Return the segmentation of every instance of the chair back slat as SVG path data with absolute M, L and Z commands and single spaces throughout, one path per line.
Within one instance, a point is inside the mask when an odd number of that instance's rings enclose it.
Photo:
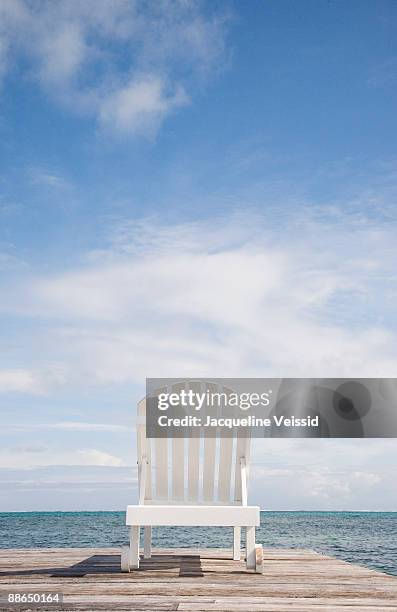
M 204 502 L 214 502 L 215 478 L 215 466 L 216 444 L 216 438 L 205 435 L 204 438 L 204 446 L 203 469 L 203 498 Z
M 193 502 L 198 502 L 200 498 L 200 466 L 202 466 L 202 462 L 200 457 L 202 434 L 201 428 L 198 430 L 192 430 L 192 436 L 188 440 L 188 472 L 187 476 L 188 478 L 187 491 L 188 501 Z M 202 384 L 197 381 L 189 381 L 186 385 L 186 391 L 191 390 L 196 393 L 202 392 Z
M 225 437 L 220 439 L 219 462 L 218 489 L 218 501 L 223 502 L 229 502 L 231 497 L 230 495 L 231 491 L 231 479 L 232 463 L 233 441 L 234 443 L 233 437 Z
M 172 440 L 172 497 L 173 501 L 183 501 L 185 497 L 185 487 L 184 483 L 185 471 L 185 451 L 184 449 L 185 443 L 183 438 L 173 437 Z M 172 393 L 178 393 L 186 388 L 186 382 L 173 384 L 171 389 Z
M 184 474 L 184 461 L 185 449 L 184 451 L 185 442 L 184 438 L 173 438 L 172 441 L 172 499 L 175 501 L 183 501 L 185 497 Z
M 156 498 L 159 500 L 168 500 L 169 497 L 168 492 L 168 470 L 169 472 L 168 463 L 168 438 L 155 438 L 155 462 L 156 470 L 155 468 L 156 488 Z
M 193 502 L 199 500 L 200 484 L 200 475 L 199 471 L 200 465 L 200 445 L 201 439 L 199 435 L 195 437 L 189 438 L 188 443 L 188 501 Z
M 203 488 L 202 493 L 204 502 L 210 503 L 215 501 L 215 485 L 216 463 L 217 437 L 210 436 L 210 431 L 205 430 L 204 435 L 204 446 L 203 469 Z M 218 385 L 211 383 L 207 383 L 203 385 L 201 390 L 204 392 L 208 391 L 212 393 L 219 391 Z M 205 412 L 203 412 L 203 419 L 207 418 Z

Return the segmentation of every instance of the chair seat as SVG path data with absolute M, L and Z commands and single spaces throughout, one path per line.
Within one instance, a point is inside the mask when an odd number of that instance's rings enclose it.
M 228 526 L 232 527 L 255 526 L 259 526 L 260 522 L 260 508 L 257 506 L 225 506 L 159 505 L 128 505 L 126 515 L 126 525 L 130 526 L 137 525 L 143 526 L 147 525 L 156 526 Z

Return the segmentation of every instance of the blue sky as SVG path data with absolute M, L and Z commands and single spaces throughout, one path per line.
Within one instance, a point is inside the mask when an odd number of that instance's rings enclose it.
M 397 363 L 396 334 L 396 178 L 397 8 L 395 2 L 336 1 L 168 2 L 28 2 L 0 2 L 0 230 L 1 311 L 0 396 L 3 428 L 0 452 L 0 478 L 7 493 L 0 509 L 123 508 L 135 486 L 133 424 L 136 402 L 143 393 L 145 376 L 395 376 Z M 396 442 L 392 441 L 314 441 L 310 454 L 296 442 L 281 442 L 270 452 L 257 444 L 254 455 L 257 501 L 269 508 L 397 509 L 397 497 L 389 488 L 396 471 Z M 296 466 L 297 448 L 303 464 Z

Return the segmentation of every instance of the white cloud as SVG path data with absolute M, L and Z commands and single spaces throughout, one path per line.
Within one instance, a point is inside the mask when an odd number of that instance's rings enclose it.
M 146 376 L 188 375 L 235 376 L 394 376 L 397 365 L 396 333 L 393 324 L 393 310 L 388 311 L 384 304 L 392 300 L 396 289 L 393 227 L 346 217 L 342 224 L 332 220 L 288 222 L 282 239 L 277 239 L 265 217 L 246 215 L 193 224 L 168 226 L 139 223 L 136 228 L 127 223 L 107 251 L 90 256 L 79 268 L 55 275 L 27 279 L 21 288 L 8 287 L 3 308 L 24 317 L 39 316 L 47 320 L 56 350 L 50 356 L 64 366 L 64 380 L 72 384 L 117 384 L 143 381 Z
M 155 134 L 161 122 L 171 111 L 188 102 L 188 98 L 181 85 L 174 91 L 168 92 L 163 79 L 155 75 L 144 75 L 133 80 L 124 87 L 118 89 L 108 95 L 100 106 L 99 115 L 100 122 L 103 127 L 126 135 L 135 134 Z
M 34 468 L 21 468 L 15 467 L 0 469 L 1 507 L 2 511 L 25 511 L 40 510 L 44 511 L 75 510 L 121 510 L 136 497 L 137 474 L 136 465 L 122 467 L 97 465 L 70 465 L 64 466 L 54 465 Z
M 397 477 L 396 453 L 397 449 L 397 439 L 312 439 L 308 440 L 266 439 L 255 439 L 253 443 L 251 477 L 251 495 L 255 496 L 264 508 L 271 510 L 287 509 L 292 510 L 387 510 L 394 511 L 397 507 L 397 491 L 389 486 Z
M 397 489 L 389 485 L 397 478 L 396 454 L 397 441 L 393 439 L 360 439 L 354 440 L 340 439 L 328 440 L 255 439 L 253 443 L 251 472 L 250 499 L 252 503 L 260 504 L 263 510 L 397 510 Z M 134 498 L 137 474 L 136 465 L 126 461 L 124 466 L 119 457 L 107 451 L 92 449 L 73 451 L 52 450 L 43 445 L 25 443 L 0 451 L 0 484 L 2 489 L 13 493 L 2 500 L 4 509 L 52 509 L 55 502 L 56 508 L 85 509 L 121 509 Z M 56 489 L 56 500 L 50 498 Z M 35 496 L 40 489 L 40 500 Z
M 32 184 L 41 186 L 42 185 L 52 188 L 61 189 L 65 189 L 71 187 L 66 180 L 55 171 L 40 167 L 33 167 L 29 169 L 29 177 Z
M 126 426 L 109 423 L 97 423 L 75 422 L 69 422 L 65 422 L 53 423 L 49 423 L 37 426 L 37 427 L 51 429 L 74 431 L 107 432 L 123 432 L 131 430 Z
M 352 510 L 356 509 L 367 510 L 383 508 L 394 509 L 397 505 L 397 498 L 395 494 L 390 496 L 386 506 L 383 499 L 378 499 L 378 489 L 383 495 L 384 489 L 396 478 L 395 470 L 389 470 L 384 466 L 376 472 L 364 470 L 352 470 L 349 464 L 343 469 L 337 469 L 331 464 L 313 465 L 313 457 L 307 466 L 284 468 L 258 468 L 254 466 L 251 471 L 251 489 L 267 510 L 279 510 L 287 508 L 291 510 L 333 509 L 338 510 Z M 345 451 L 343 442 L 340 446 L 341 453 Z
M 205 8 L 200 2 L 177 1 L 152 3 L 98 0 L 87 0 L 82 3 L 73 3 L 62 0 L 44 1 L 36 5 L 21 0 L 5 1 L 0 5 L 0 72 L 5 76 L 9 70 L 22 70 L 31 79 L 39 83 L 52 98 L 73 111 L 92 115 L 97 118 L 101 126 L 118 134 L 153 136 L 169 113 L 188 102 L 186 91 L 215 71 L 224 52 L 225 18 L 212 7 Z
M 55 30 L 45 36 L 41 43 L 40 54 L 39 74 L 42 81 L 46 83 L 50 83 L 55 85 L 68 83 L 76 74 L 86 59 L 89 51 L 84 39 L 84 33 L 81 26 L 77 21 L 65 20 L 65 22 L 55 27 Z
M 266 469 L 278 469 L 287 470 L 308 466 L 314 469 L 330 466 L 337 472 L 344 471 L 348 462 L 348 469 L 354 471 L 364 469 L 368 471 L 374 470 L 379 466 L 388 466 L 397 469 L 397 465 L 389 459 L 397 454 L 397 439 L 392 438 L 380 439 L 320 439 L 316 438 L 306 439 L 255 439 L 253 443 L 253 463 L 257 465 L 259 470 L 266 466 Z
M 42 392 L 41 385 L 34 372 L 24 369 L 2 369 L 0 372 L 0 392 L 5 392 L 38 393 Z
M 76 452 L 76 458 L 74 463 L 68 463 L 74 465 L 90 465 L 105 466 L 120 467 L 124 465 L 122 459 L 111 454 L 106 452 L 93 449 L 83 449 Z M 73 462 L 73 459 L 69 460 Z
M 122 459 L 105 451 L 96 449 L 88 448 L 72 450 L 55 450 L 44 448 L 40 452 L 28 446 L 20 446 L 13 448 L 0 448 L 0 468 L 29 469 L 37 467 L 52 466 L 94 466 L 120 467 L 125 464 Z
M 47 430 L 57 430 L 63 431 L 84 432 L 130 432 L 132 427 L 128 427 L 124 425 L 119 425 L 112 423 L 94 423 L 86 422 L 64 421 L 51 423 L 33 423 L 10 425 L 3 426 L 3 431 L 15 431 L 38 430 L 42 431 Z
M 35 363 L 32 369 L 18 368 L 6 368 L 0 369 L 0 393 L 11 393 L 15 392 L 38 395 L 46 393 L 50 390 L 66 383 L 66 374 L 62 367 L 52 366 L 54 367 L 38 367 Z

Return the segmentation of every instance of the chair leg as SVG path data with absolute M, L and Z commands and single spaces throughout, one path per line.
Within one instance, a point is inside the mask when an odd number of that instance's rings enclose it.
M 240 560 L 240 552 L 241 532 L 241 528 L 239 527 L 234 527 L 234 531 L 233 552 L 233 559 L 236 560 Z
M 139 568 L 139 556 L 140 534 L 140 526 L 131 526 L 130 529 L 130 568 L 135 568 L 135 569 Z
M 256 573 L 263 573 L 264 568 L 263 565 L 263 546 L 260 544 L 256 544 L 255 547 L 256 562 L 256 566 L 255 569 Z
M 129 572 L 130 570 L 130 547 L 128 546 L 123 546 L 121 550 L 121 572 Z
M 255 539 L 255 526 L 250 526 L 246 528 L 246 565 L 247 569 L 255 569 L 256 567 Z
M 145 526 L 144 529 L 144 558 L 151 558 L 151 549 L 152 531 L 152 527 L 150 526 Z

